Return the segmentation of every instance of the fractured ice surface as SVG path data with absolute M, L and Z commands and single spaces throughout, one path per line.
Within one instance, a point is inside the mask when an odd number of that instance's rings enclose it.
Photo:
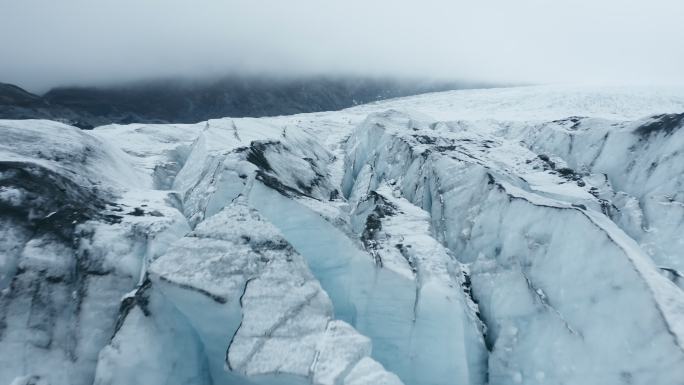
M 374 172 L 369 182 L 361 178 L 362 185 L 372 190 L 390 179 L 408 199 L 432 213 L 433 232 L 462 260 L 470 263 L 473 291 L 487 326 L 490 383 L 525 382 L 540 377 L 551 383 L 648 383 L 652 382 L 675 383 L 683 376 L 682 319 L 684 309 L 681 291 L 657 272 L 657 268 L 632 240 L 610 220 L 583 204 L 558 201 L 559 194 L 535 189 L 521 178 L 532 155 L 480 132 L 470 133 L 465 125 L 427 123 L 398 112 L 390 112 L 370 117 L 352 136 L 347 180 L 364 177 L 362 164 L 372 164 Z M 567 200 L 573 202 L 576 195 L 569 191 Z
M 139 197 L 132 186 L 146 187 L 149 179 L 134 170 L 128 157 L 120 150 L 74 128 L 53 122 L 37 121 L 9 121 L 0 123 L 0 135 L 8 140 L 0 146 L 2 229 L 0 268 L 2 291 L 0 300 L 0 383 L 9 383 L 15 378 L 26 377 L 28 381 L 56 384 L 92 384 L 98 354 L 113 333 L 121 296 L 138 284 L 145 260 L 156 257 L 171 241 L 188 230 L 185 220 L 176 210 L 167 206 L 164 194 L 151 194 L 146 191 Z M 141 215 L 130 215 L 134 205 L 145 205 Z
M 110 125 L 87 132 L 49 121 L 0 121 L 0 384 L 356 384 L 682 384 L 684 373 L 684 299 L 682 163 L 684 91 L 676 89 L 602 89 L 583 87 L 521 87 L 507 89 L 455 91 L 384 101 L 340 111 L 266 118 L 220 119 L 188 125 Z
M 668 271 L 679 285 L 684 285 L 684 260 L 681 256 L 681 251 L 684 246 L 684 239 L 681 235 L 684 231 L 684 185 L 681 178 L 673 177 L 684 174 L 684 114 L 665 114 L 629 122 L 581 118 L 548 123 L 523 132 L 521 138 L 536 151 L 556 154 L 564 158 L 572 167 L 580 172 L 595 174 L 594 180 L 598 180 L 594 194 L 612 203 L 613 209 L 604 210 L 632 237 L 640 243 L 642 247 L 662 269 Z
M 440 384 L 449 382 L 468 383 L 483 383 L 485 379 L 487 353 L 482 336 L 486 330 L 478 318 L 478 307 L 471 299 L 468 285 L 470 279 L 466 269 L 457 262 L 446 248 L 430 235 L 430 217 L 427 213 L 400 197 L 395 197 L 390 185 L 382 185 L 358 205 L 352 216 L 352 222 L 357 222 L 356 229 L 375 260 L 385 268 L 395 270 L 414 277 L 415 301 L 413 307 L 413 324 L 408 336 L 409 341 L 403 354 L 412 358 L 405 364 L 408 368 L 403 370 L 407 378 L 413 378 L 413 383 Z
M 129 314 L 121 330 L 101 357 L 98 378 L 100 384 L 165 384 L 165 378 L 153 374 L 170 369 L 162 367 L 151 371 L 154 378 L 133 380 L 139 367 L 128 368 L 130 359 L 121 354 L 113 356 L 108 352 L 147 349 L 140 361 L 150 366 L 167 365 L 184 378 L 191 376 L 203 362 L 207 362 L 213 384 L 250 383 L 296 383 L 335 384 L 343 380 L 359 361 L 370 354 L 370 341 L 344 322 L 332 319 L 332 303 L 308 270 L 303 260 L 268 222 L 264 221 L 255 210 L 237 201 L 223 208 L 220 212 L 199 224 L 196 229 L 178 242 L 152 264 L 149 272 L 151 280 L 149 291 L 173 304 L 170 308 L 179 310 L 182 315 L 150 308 L 148 320 L 141 319 L 139 310 Z M 150 349 L 135 336 L 138 328 L 168 328 L 167 323 L 182 323 L 184 319 L 191 327 L 187 330 L 177 328 L 174 339 L 191 341 L 196 334 L 203 347 L 203 352 L 185 348 L 182 355 L 175 349 Z M 393 384 L 400 384 L 399 380 L 376 364 L 373 375 L 391 379 Z M 161 341 L 168 341 L 170 336 L 162 336 Z M 124 378 L 113 382 L 109 377 Z

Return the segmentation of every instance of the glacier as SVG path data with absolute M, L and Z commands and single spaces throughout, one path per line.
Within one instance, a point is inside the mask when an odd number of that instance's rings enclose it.
M 684 384 L 684 89 L 671 88 L 538 86 L 443 92 L 388 100 L 337 111 L 263 118 L 216 119 L 194 124 L 137 124 L 101 126 L 87 132 L 61 123 L 42 120 L 0 120 L 0 356 L 0 384 L 199 384 L 444 385 L 453 384 Z

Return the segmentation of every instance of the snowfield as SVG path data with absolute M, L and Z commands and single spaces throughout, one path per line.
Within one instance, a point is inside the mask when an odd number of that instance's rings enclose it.
M 265 118 L 219 119 L 193 124 L 103 126 L 87 132 L 56 122 L 36 120 L 0 120 L 0 378 L 0 384 L 25 385 L 317 384 L 321 385 L 684 384 L 684 89 L 545 86 L 443 92 L 378 102 L 340 111 Z

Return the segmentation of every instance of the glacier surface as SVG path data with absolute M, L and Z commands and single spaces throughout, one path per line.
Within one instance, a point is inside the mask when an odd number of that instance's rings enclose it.
M 87 133 L 55 121 L 0 121 L 0 354 L 0 384 L 160 384 L 265 384 L 378 385 L 516 384 L 684 384 L 684 90 L 672 88 L 601 88 L 552 86 L 445 92 L 378 102 L 341 111 L 263 118 L 218 119 L 196 124 L 138 124 L 101 126 Z

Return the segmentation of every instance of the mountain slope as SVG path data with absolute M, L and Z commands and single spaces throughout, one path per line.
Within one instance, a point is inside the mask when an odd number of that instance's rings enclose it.
M 408 80 L 331 77 L 293 78 L 225 77 L 213 80 L 194 80 L 172 79 L 136 82 L 117 86 L 87 87 L 58 87 L 41 96 L 31 94 L 13 85 L 0 84 L 0 119 L 48 119 L 62 121 L 86 129 L 110 123 L 191 123 L 227 116 L 237 117 L 286 115 L 305 112 L 335 110 L 378 100 L 433 91 L 473 87 L 473 84 L 458 82 L 432 82 Z
M 525 87 L 436 93 L 374 103 L 339 111 L 264 118 L 224 118 L 196 124 L 140 124 L 103 126 L 87 132 L 49 121 L 0 121 L 0 130 L 9 143 L 0 147 L 3 249 L 0 349 L 0 383 L 47 381 L 51 384 L 405 384 L 409 385 L 542 383 L 551 384 L 681 384 L 684 377 L 684 294 L 682 288 L 683 183 L 684 90 Z

